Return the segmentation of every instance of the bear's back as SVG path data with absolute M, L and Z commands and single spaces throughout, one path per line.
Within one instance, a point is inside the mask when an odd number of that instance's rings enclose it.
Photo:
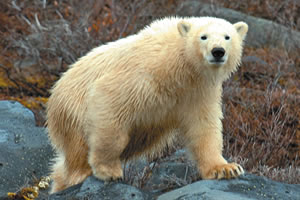
M 89 90 L 95 81 L 101 79 L 103 76 L 111 74 L 125 74 L 131 73 L 130 77 L 141 80 L 148 74 L 157 71 L 157 74 L 162 73 L 170 73 L 169 67 L 176 65 L 178 55 L 183 45 L 179 42 L 181 38 L 177 30 L 177 23 L 182 18 L 168 18 L 156 21 L 136 34 L 127 37 L 95 48 L 86 55 L 81 58 L 66 71 L 53 87 L 51 96 L 48 102 L 48 119 L 55 115 L 61 123 L 68 123 L 66 118 L 70 119 L 73 126 L 80 126 L 84 123 L 83 119 L 87 108 L 87 95 Z M 155 76 L 149 75 L 150 79 L 155 79 Z M 162 77 L 156 77 L 160 80 Z M 60 114 L 56 114 L 59 110 Z M 120 87 L 123 85 L 120 82 Z M 59 120 L 60 116 L 63 119 Z

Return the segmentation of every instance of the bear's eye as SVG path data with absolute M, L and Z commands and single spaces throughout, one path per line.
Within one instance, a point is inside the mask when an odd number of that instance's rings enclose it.
M 206 40 L 207 38 L 207 36 L 203 35 L 205 36 L 201 36 L 201 40 Z
M 230 38 L 230 36 L 225 36 L 225 40 L 229 40 Z

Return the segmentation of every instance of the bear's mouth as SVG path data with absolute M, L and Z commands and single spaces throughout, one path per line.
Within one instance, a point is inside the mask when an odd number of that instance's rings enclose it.
M 209 61 L 211 64 L 215 64 L 220 65 L 224 63 L 226 61 L 223 59 L 214 59 Z

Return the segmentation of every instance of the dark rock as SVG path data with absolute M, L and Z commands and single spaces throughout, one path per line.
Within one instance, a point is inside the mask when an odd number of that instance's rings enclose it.
M 82 183 L 76 185 L 74 185 L 60 192 L 55 193 L 49 196 L 47 194 L 43 196 L 44 195 L 38 195 L 40 196 L 36 199 L 38 200 L 52 200 L 69 199 L 76 200 L 75 196 L 80 190 L 81 185 L 82 187 Z
M 0 196 L 6 196 L 7 192 L 15 192 L 29 183 L 33 183 L 34 179 L 38 179 L 42 176 L 47 175 L 48 171 L 49 160 L 53 157 L 52 149 L 48 141 L 46 133 L 44 128 L 36 127 L 33 113 L 28 109 L 21 105 L 20 103 L 12 101 L 0 101 Z
M 267 67 L 269 66 L 269 64 L 260 58 L 256 56 L 245 56 L 242 58 L 242 62 L 244 63 L 255 64 L 260 66 Z
M 151 199 L 150 195 L 132 186 L 125 184 L 116 182 L 106 183 L 91 176 L 86 179 L 83 183 L 71 187 L 61 192 L 50 195 L 47 199 L 51 200 L 68 199 L 79 199 L 100 200 L 98 199 L 105 200 L 125 200 L 129 199 L 136 200 L 144 200 Z M 38 198 L 41 199 L 43 198 Z
M 35 58 L 25 58 L 27 59 L 20 60 L 15 62 L 14 65 L 15 68 L 19 68 L 24 69 L 28 68 L 37 67 L 38 62 L 37 61 Z
M 46 198 L 38 198 L 41 199 L 57 200 L 62 199 L 93 199 L 147 199 L 170 200 L 196 200 L 200 199 L 213 200 L 237 200 L 235 199 L 244 200 L 261 200 L 270 199 L 279 200 L 283 199 L 288 200 L 297 200 L 300 195 L 300 185 L 285 184 L 283 183 L 273 181 L 266 178 L 248 174 L 247 174 L 237 179 L 229 180 L 201 180 L 172 191 L 157 196 L 156 191 L 144 192 L 132 186 L 122 183 L 113 182 L 109 183 L 105 183 L 93 177 L 88 177 L 83 183 L 71 187 L 61 192 L 53 194 Z M 153 176 L 161 176 L 158 174 L 153 174 Z
M 186 154 L 185 150 L 177 150 L 174 154 L 160 161 L 155 168 L 153 168 L 151 175 L 143 187 L 143 189 L 152 193 L 156 195 L 162 194 L 164 192 L 172 190 L 172 189 L 181 187 L 193 182 L 195 179 L 199 178 L 198 170 L 194 164 L 188 160 Z
M 210 200 L 237 200 L 235 199 L 244 200 L 263 200 L 267 199 L 282 200 L 280 199 L 289 200 L 295 200 L 299 199 L 300 195 L 300 185 L 285 184 L 283 183 L 273 181 L 266 178 L 253 175 L 247 174 L 237 179 L 229 180 L 202 180 L 194 183 L 161 195 L 156 199 L 161 200 L 197 200 L 201 199 Z
M 207 4 L 200 1 L 189 0 L 182 3 L 180 7 L 178 8 L 177 13 L 180 16 L 212 16 L 216 17 L 223 18 L 233 23 L 240 21 L 246 22 L 249 26 L 249 31 L 247 35 L 246 41 L 246 45 L 253 47 L 262 47 L 267 46 L 283 48 L 288 50 L 295 51 L 299 50 L 300 38 L 300 32 L 295 31 L 282 25 L 275 23 L 271 21 L 247 15 L 240 12 L 225 8 L 217 7 L 211 4 Z
M 197 177 L 198 173 L 196 168 L 190 166 L 185 163 L 180 163 L 164 162 L 166 163 L 162 163 L 154 169 L 151 176 L 143 188 L 145 190 L 151 192 L 156 195 L 162 194 L 164 192 L 186 185 L 190 183 Z

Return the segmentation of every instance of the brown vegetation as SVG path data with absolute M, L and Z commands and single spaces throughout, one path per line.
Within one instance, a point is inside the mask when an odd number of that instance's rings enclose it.
M 297 30 L 300 30 L 300 17 L 299 19 L 300 11 L 300 2 L 296 0 L 260 0 L 238 1 L 231 1 L 218 0 L 214 1 L 221 6 L 237 10 L 250 15 L 259 17 L 267 19 Z M 214 2 L 213 0 L 209 0 L 209 2 Z
M 63 0 L 25 1 L 7 0 L 0 2 L 0 99 L 10 99 L 19 101 L 35 112 L 38 125 L 43 125 L 43 110 L 52 85 L 67 68 L 71 64 L 95 46 L 133 33 L 154 19 L 162 16 L 173 15 L 181 0 L 164 0 L 160 1 L 148 0 L 134 0 L 126 1 L 104 0 L 95 1 Z M 244 61 L 239 71 L 224 86 L 224 133 L 225 155 L 231 159 L 240 161 L 248 171 L 282 181 L 290 183 L 300 183 L 300 123 L 300 60 L 297 53 L 294 54 L 283 49 L 260 48 L 256 49 L 246 48 L 244 55 Z M 300 30 L 300 4 L 293 0 L 241 1 L 237 2 L 217 0 L 213 3 L 238 10 L 252 15 L 269 19 L 296 30 Z

